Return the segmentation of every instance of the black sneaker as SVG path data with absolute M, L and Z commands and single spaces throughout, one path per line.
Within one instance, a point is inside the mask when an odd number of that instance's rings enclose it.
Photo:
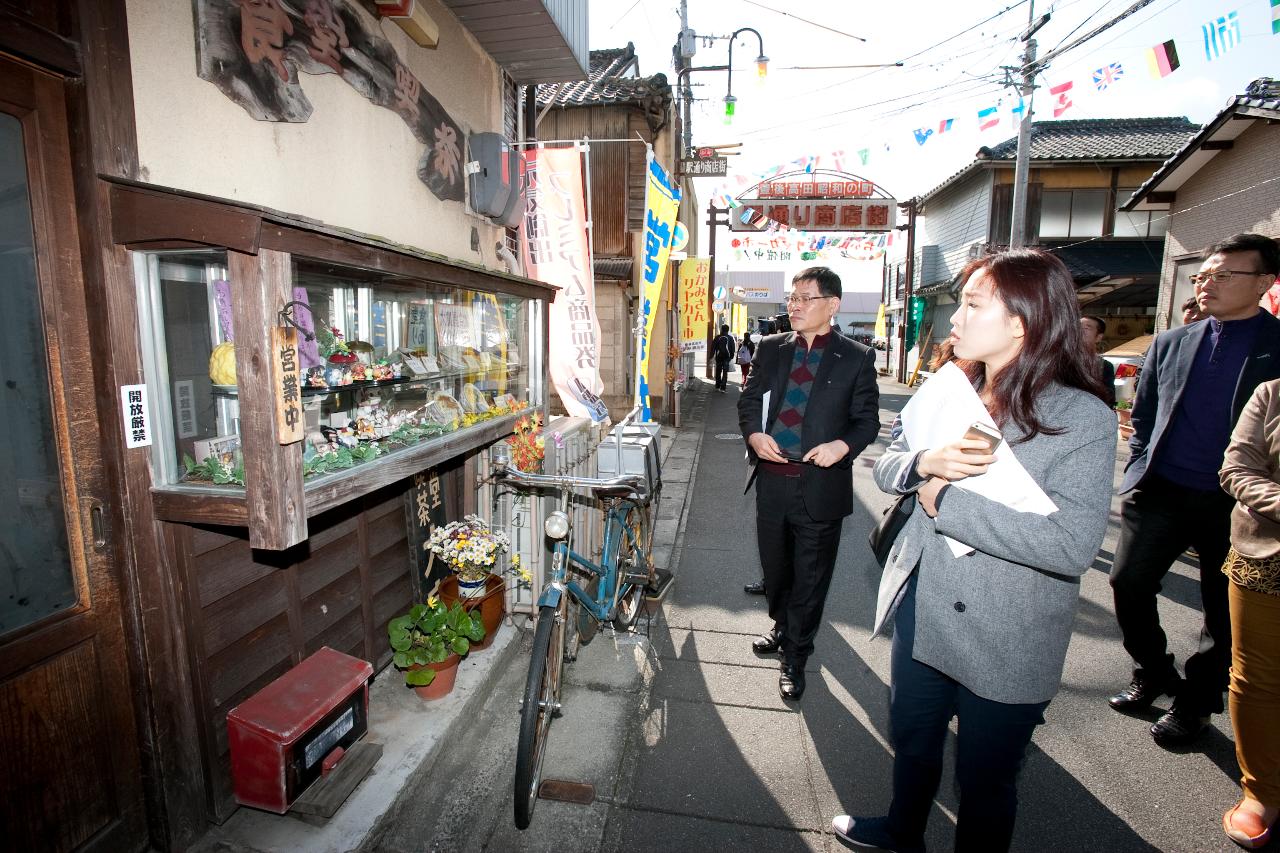
M 856 817 L 845 815 L 839 815 L 832 820 L 832 831 L 839 842 L 846 847 L 855 850 L 877 850 L 889 853 L 925 853 L 926 849 L 923 841 L 916 843 L 904 843 L 894 838 L 887 829 L 888 817 Z

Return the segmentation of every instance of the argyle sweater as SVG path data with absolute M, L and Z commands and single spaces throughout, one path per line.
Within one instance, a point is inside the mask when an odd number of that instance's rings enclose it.
M 803 421 L 816 373 L 830 335 L 828 333 L 814 337 L 811 345 L 806 350 L 803 337 L 797 335 L 792 364 L 779 412 L 770 432 L 785 456 L 799 457 L 802 447 L 801 433 Z

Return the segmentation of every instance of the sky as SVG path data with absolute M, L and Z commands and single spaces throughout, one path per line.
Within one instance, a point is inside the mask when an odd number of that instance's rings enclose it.
M 742 142 L 741 155 L 730 159 L 730 173 L 754 178 L 770 167 L 802 157 L 844 150 L 855 172 L 901 200 L 927 191 L 970 163 L 979 147 L 995 145 L 1017 134 L 1009 108 L 1018 102 L 1015 91 L 1002 85 L 1001 65 L 1016 65 L 1031 5 L 1037 17 L 1049 11 L 1051 19 L 1036 35 L 1040 56 L 1124 12 L 1134 0 L 906 0 L 881 4 L 807 0 L 688 0 L 690 27 L 700 36 L 725 36 L 741 26 L 759 30 L 770 62 L 766 81 L 757 83 L 754 62 L 759 49 L 755 36 L 745 32 L 734 45 L 733 94 L 739 98 L 732 125 L 723 123 L 726 72 L 694 73 L 693 143 L 700 146 Z M 1271 35 L 1271 0 L 1156 0 L 1110 29 L 1054 59 L 1041 78 L 1035 101 L 1035 119 L 1051 120 L 1055 98 L 1047 90 L 1069 80 L 1071 103 L 1061 119 L 1185 116 L 1198 123 L 1206 122 L 1254 78 L 1280 75 L 1280 35 Z M 674 84 L 671 51 L 679 29 L 678 0 L 590 0 L 590 47 L 594 49 L 635 45 L 643 75 L 665 72 Z M 1206 54 L 1201 25 L 1235 11 L 1240 39 L 1210 60 Z M 1169 76 L 1154 80 L 1147 68 L 1145 50 L 1172 38 L 1182 65 Z M 694 66 L 726 64 L 729 41 L 699 42 Z M 1093 71 L 1113 63 L 1121 64 L 1124 75 L 1102 92 L 1094 88 Z M 999 126 L 979 131 L 977 111 L 998 104 Z M 703 210 L 720 179 L 697 179 L 697 190 Z M 799 70 L 800 66 L 872 65 L 901 61 L 902 67 Z M 938 132 L 944 119 L 954 119 L 948 131 Z M 918 145 L 916 131 L 933 131 Z

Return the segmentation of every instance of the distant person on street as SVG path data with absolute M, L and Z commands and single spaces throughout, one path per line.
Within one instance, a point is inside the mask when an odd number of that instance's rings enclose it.
M 745 491 L 756 488 L 758 546 L 772 628 L 752 643 L 756 654 L 783 653 L 778 690 L 784 699 L 799 700 L 805 689 L 805 663 L 812 653 L 835 563 L 843 520 L 853 512 L 852 467 L 854 459 L 875 439 L 879 431 L 878 392 L 873 350 L 830 331 L 831 320 L 838 309 L 842 290 L 839 276 L 827 267 L 809 267 L 795 275 L 787 302 L 791 332 L 763 338 L 758 344 L 748 382 L 738 401 L 740 430 L 746 442 L 750 471 Z
M 1028 743 L 1059 688 L 1079 595 L 1079 579 L 1090 567 L 1106 533 L 1115 455 L 1116 421 L 1104 402 L 1099 377 L 1082 343 L 1073 277 L 1058 257 L 1039 250 L 1016 249 L 973 261 L 961 273 L 963 288 L 948 344 L 1019 462 L 1059 509 L 1047 516 L 1017 510 L 952 483 L 983 474 L 997 460 L 984 440 L 962 439 L 938 447 L 912 448 L 903 431 L 874 465 L 875 481 L 888 494 L 916 494 L 916 505 L 893 545 L 882 577 L 873 634 L 893 626 L 890 678 L 889 732 L 894 752 L 892 799 L 886 816 L 865 818 L 840 815 L 831 823 L 837 838 L 850 848 L 923 852 L 926 824 L 943 772 L 945 742 L 951 717 L 958 717 L 956 772 L 960 801 L 954 849 L 995 853 L 1009 849 L 1017 810 L 1016 781 Z M 975 550 L 957 558 L 945 537 Z M 874 788 L 880 780 L 856 780 Z
M 1083 315 L 1080 320 L 1082 341 L 1086 354 L 1099 371 L 1105 394 L 1104 399 L 1113 410 L 1116 402 L 1115 395 L 1115 366 L 1098 354 L 1097 350 L 1106 329 L 1105 320 L 1094 315 Z
M 1260 384 L 1238 418 L 1219 477 L 1223 488 L 1236 502 L 1231 514 L 1230 548 L 1223 569 L 1228 579 L 1232 650 L 1228 699 L 1244 798 L 1223 816 L 1223 829 L 1232 840 L 1249 850 L 1266 845 L 1280 812 L 1280 672 L 1280 427 L 1280 379 Z
M 1194 295 L 1185 300 L 1181 307 L 1181 317 L 1183 325 L 1188 325 L 1203 319 L 1207 316 L 1201 312 L 1197 299 Z
M 1172 707 L 1149 728 L 1156 743 L 1168 747 L 1191 743 L 1208 725 L 1210 714 L 1222 712 L 1232 652 L 1227 583 L 1222 567 L 1228 552 L 1232 498 L 1220 488 L 1219 472 L 1233 427 L 1257 385 L 1280 376 L 1280 321 L 1259 308 L 1259 301 L 1280 272 L 1280 248 L 1274 240 L 1258 234 L 1239 234 L 1207 249 L 1199 272 L 1191 276 L 1199 306 L 1209 319 L 1159 333 L 1152 344 L 1138 380 L 1131 421 L 1130 456 L 1122 479 L 1121 531 L 1111 575 L 1116 614 L 1126 650 L 1137 664 L 1131 684 L 1108 700 L 1114 709 L 1128 713 L 1145 711 L 1162 693 L 1174 696 Z M 1203 622 L 1198 649 L 1185 663 L 1185 680 L 1181 682 L 1160 623 L 1156 601 L 1163 579 L 1173 563 L 1190 545 L 1198 557 Z
M 742 374 L 741 385 L 745 388 L 751 368 L 752 360 L 754 356 L 755 348 L 755 344 L 752 342 L 750 334 L 746 334 L 738 348 L 736 358 Z
M 718 336 L 713 340 L 711 350 L 714 361 L 715 389 L 722 392 L 727 391 L 727 379 L 730 365 L 733 359 L 735 350 L 734 338 L 730 333 L 730 326 L 722 325 Z

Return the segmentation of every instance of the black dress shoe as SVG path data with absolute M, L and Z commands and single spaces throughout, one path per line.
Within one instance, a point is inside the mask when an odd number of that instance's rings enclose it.
M 744 585 L 744 592 L 751 595 L 764 595 L 766 591 L 764 581 L 759 581 Z
M 760 654 L 771 654 L 775 653 L 780 649 L 781 641 L 781 634 L 775 629 L 761 635 L 752 641 L 752 648 L 755 653 Z
M 1189 744 L 1209 727 L 1209 716 L 1203 716 L 1174 707 L 1159 718 L 1149 731 L 1156 743 L 1163 747 L 1177 747 Z
M 779 690 L 781 697 L 785 700 L 800 700 L 804 692 L 806 684 L 803 663 L 787 662 L 782 665 L 779 681 Z
M 1108 702 L 1113 709 L 1125 713 L 1138 712 L 1150 707 L 1159 696 L 1166 694 L 1175 696 L 1180 680 L 1176 675 L 1160 679 L 1150 678 L 1139 670 L 1127 688 L 1109 698 Z

